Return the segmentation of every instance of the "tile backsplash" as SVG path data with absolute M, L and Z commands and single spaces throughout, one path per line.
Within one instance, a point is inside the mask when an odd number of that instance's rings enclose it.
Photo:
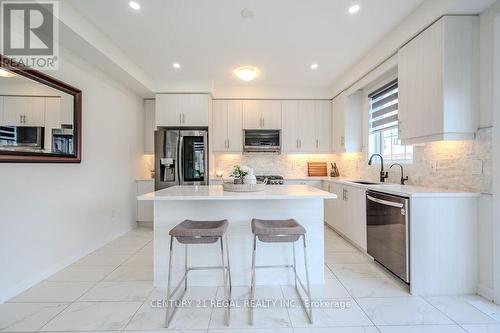
M 409 176 L 408 184 L 447 189 L 492 193 L 492 128 L 478 130 L 475 140 L 465 141 L 443 141 L 414 146 L 414 160 L 410 163 L 404 162 L 405 174 Z M 307 161 L 326 161 L 330 170 L 330 162 L 336 162 L 342 177 L 377 180 L 379 176 L 380 164 L 368 166 L 366 153 L 361 153 L 329 154 L 280 154 L 282 155 L 264 153 L 244 154 L 215 154 L 213 163 L 212 176 L 217 171 L 222 171 L 224 178 L 231 174 L 234 164 L 247 165 L 253 168 L 257 174 L 280 175 L 290 179 L 307 177 Z M 390 163 L 386 163 L 386 167 L 389 172 L 389 182 L 398 183 L 400 178 L 400 169 L 396 167 L 389 169 Z

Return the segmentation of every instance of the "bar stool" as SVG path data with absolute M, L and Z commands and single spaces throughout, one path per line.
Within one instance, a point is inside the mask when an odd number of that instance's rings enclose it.
M 295 289 L 299 297 L 302 306 L 311 324 L 312 324 L 312 304 L 310 288 L 306 246 L 305 228 L 298 223 L 295 219 L 281 220 L 268 220 L 252 219 L 251 226 L 254 236 L 252 262 L 251 295 L 252 305 L 255 297 L 255 289 L 256 281 L 255 272 L 256 268 L 278 268 L 276 267 L 292 268 L 295 276 Z M 291 243 L 293 250 L 293 265 L 282 265 L 256 266 L 256 249 L 257 239 L 262 242 L 269 243 Z M 301 236 L 303 240 L 304 261 L 305 267 L 307 290 L 297 273 L 296 266 L 295 244 Z M 306 307 L 305 302 L 299 291 L 297 281 L 306 294 L 309 301 L 309 307 Z M 253 306 L 250 307 L 250 324 L 253 325 Z
M 187 276 L 190 271 L 197 270 L 202 270 L 221 269 L 223 274 L 224 292 L 225 297 L 228 303 L 231 299 L 232 286 L 229 259 L 229 255 L 227 247 L 227 238 L 225 235 L 228 225 L 228 220 L 212 221 L 201 221 L 185 220 L 169 231 L 170 239 L 170 246 L 168 275 L 167 292 L 166 327 L 167 328 L 177 309 L 176 305 L 170 314 L 170 301 L 179 290 L 184 281 L 184 290 L 178 300 L 181 300 L 187 290 Z M 197 244 L 211 244 L 215 243 L 220 240 L 221 258 L 222 265 L 218 266 L 188 267 L 188 245 Z M 184 274 L 181 280 L 171 293 L 171 279 L 172 265 L 173 243 L 174 237 L 180 243 L 185 245 L 185 251 Z M 230 307 L 229 302 L 225 314 L 226 325 L 229 325 L 230 315 Z M 225 254 L 223 238 L 225 238 L 226 247 L 227 265 L 225 263 Z M 228 280 L 229 282 L 229 292 L 228 289 Z

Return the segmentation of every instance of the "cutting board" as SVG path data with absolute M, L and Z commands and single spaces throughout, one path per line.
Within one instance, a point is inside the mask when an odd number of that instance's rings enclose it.
M 308 176 L 327 176 L 327 163 L 325 162 L 308 162 Z

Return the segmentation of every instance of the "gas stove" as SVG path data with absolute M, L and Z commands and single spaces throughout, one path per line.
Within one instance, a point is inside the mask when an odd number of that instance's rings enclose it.
M 263 182 L 267 177 L 268 181 L 267 184 L 270 185 L 284 185 L 284 179 L 282 176 L 276 175 L 271 175 L 265 176 L 267 175 L 262 175 L 260 176 L 256 176 L 258 182 Z

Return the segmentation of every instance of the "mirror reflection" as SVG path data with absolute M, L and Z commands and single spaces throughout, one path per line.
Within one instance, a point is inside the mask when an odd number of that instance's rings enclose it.
M 44 154 L 75 155 L 74 136 L 74 96 L 19 75 L 0 68 L 0 151 L 17 152 L 24 152 Z

